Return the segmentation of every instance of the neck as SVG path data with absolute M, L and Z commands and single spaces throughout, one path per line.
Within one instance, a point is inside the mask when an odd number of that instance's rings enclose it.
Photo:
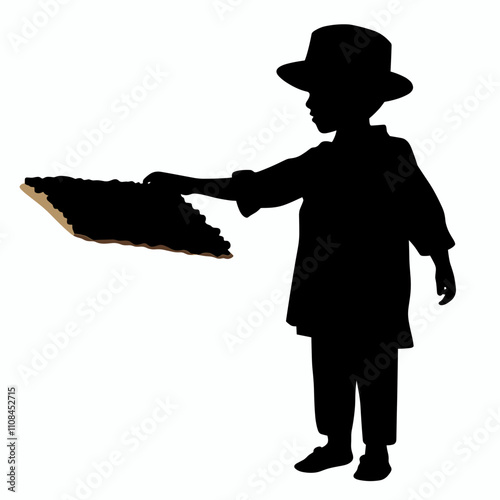
M 371 127 L 369 119 L 365 119 L 367 120 L 357 121 L 357 122 L 344 125 L 338 128 L 335 137 L 335 139 L 342 141 L 348 139 L 355 139 L 358 137 L 363 135 L 370 130 Z

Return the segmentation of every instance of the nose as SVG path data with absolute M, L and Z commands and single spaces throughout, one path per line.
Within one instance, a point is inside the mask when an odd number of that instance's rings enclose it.
M 309 96 L 305 104 L 307 108 L 311 110 L 312 108 L 312 102 L 311 104 L 312 99 L 312 95 L 310 93 Z

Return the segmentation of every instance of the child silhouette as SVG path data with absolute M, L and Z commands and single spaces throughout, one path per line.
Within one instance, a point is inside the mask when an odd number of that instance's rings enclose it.
M 353 477 L 369 481 L 384 479 L 391 471 L 387 449 L 396 439 L 397 377 L 398 349 L 414 347 L 407 315 L 410 293 L 409 241 L 423 255 L 430 255 L 435 264 L 437 293 L 444 296 L 439 304 L 447 304 L 455 296 L 455 282 L 447 251 L 454 246 L 439 200 L 417 165 L 408 141 L 388 135 L 386 126 L 370 126 L 370 118 L 384 102 L 400 98 L 412 91 L 412 85 L 406 78 L 391 72 L 391 43 L 374 31 L 351 25 L 333 25 L 314 30 L 305 60 L 280 66 L 277 74 L 288 83 L 310 94 L 306 104 L 319 131 L 325 133 L 336 131 L 335 140 L 323 142 L 298 157 L 286 160 L 260 172 L 238 171 L 229 179 L 198 179 L 160 172 L 152 173 L 143 180 L 146 184 L 187 194 L 195 192 L 235 201 L 246 218 L 260 209 L 280 206 L 303 198 L 299 216 L 300 235 L 286 322 L 297 327 L 297 334 L 311 337 L 316 422 L 319 432 L 328 437 L 327 445 L 317 448 L 294 467 L 301 472 L 316 472 L 352 462 L 351 435 L 357 385 L 360 398 L 363 440 L 367 448 Z

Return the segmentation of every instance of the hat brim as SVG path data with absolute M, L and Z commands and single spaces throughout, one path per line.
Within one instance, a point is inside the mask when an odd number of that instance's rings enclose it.
M 337 78 L 340 80 L 342 75 L 331 72 L 326 75 L 323 68 L 319 69 L 315 66 L 305 61 L 299 61 L 286 64 L 281 66 L 276 70 L 279 77 L 289 84 L 301 90 L 309 91 L 314 87 L 316 83 L 331 78 Z M 413 85 L 410 80 L 403 76 L 393 72 L 389 72 L 381 77 L 369 78 L 369 83 L 380 95 L 386 101 L 391 101 L 403 97 L 412 91 Z

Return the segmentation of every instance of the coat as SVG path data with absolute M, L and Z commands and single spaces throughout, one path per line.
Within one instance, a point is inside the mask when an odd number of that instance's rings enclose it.
M 413 346 L 408 316 L 410 285 L 409 242 L 423 255 L 450 248 L 455 244 L 447 228 L 444 213 L 437 196 L 417 165 L 410 145 L 403 139 L 389 136 L 385 126 L 374 126 L 346 141 L 336 137 L 332 142 L 323 142 L 298 157 L 289 159 L 259 172 L 239 171 L 232 174 L 237 203 L 242 214 L 247 217 L 261 208 L 277 207 L 303 198 L 299 214 L 299 239 L 286 321 L 297 328 L 297 333 L 303 335 L 327 335 L 339 341 L 378 345 L 395 341 L 399 348 Z

